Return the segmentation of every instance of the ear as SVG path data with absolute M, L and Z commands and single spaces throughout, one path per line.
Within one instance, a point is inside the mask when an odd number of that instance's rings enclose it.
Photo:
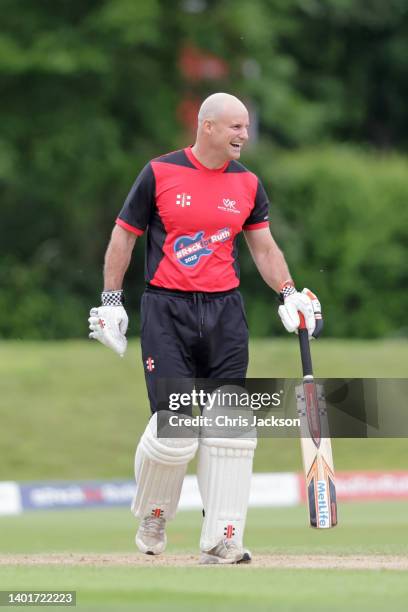
M 211 120 L 207 119 L 205 119 L 202 124 L 202 128 L 204 133 L 210 135 L 212 132 L 213 127 L 213 123 Z

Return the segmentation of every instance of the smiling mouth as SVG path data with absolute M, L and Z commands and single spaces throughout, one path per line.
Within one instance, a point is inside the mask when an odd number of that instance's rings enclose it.
M 235 143 L 231 143 L 231 146 L 236 150 L 240 150 L 242 146 L 241 144 Z

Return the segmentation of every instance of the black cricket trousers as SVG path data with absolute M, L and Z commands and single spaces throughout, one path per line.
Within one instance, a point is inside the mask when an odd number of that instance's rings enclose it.
M 149 399 L 152 413 L 162 409 L 168 409 L 168 393 L 189 391 L 194 385 L 194 379 L 245 379 L 248 365 L 248 328 L 242 296 L 236 289 L 224 292 L 204 293 L 169 290 L 148 285 L 141 299 L 141 336 L 142 356 Z M 180 379 L 187 379 L 185 385 L 180 387 Z M 191 414 L 191 409 L 182 411 Z

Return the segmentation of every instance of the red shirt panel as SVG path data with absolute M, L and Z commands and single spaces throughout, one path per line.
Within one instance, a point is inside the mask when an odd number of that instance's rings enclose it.
M 146 281 L 156 286 L 187 291 L 213 292 L 228 290 L 239 286 L 239 268 L 237 257 L 236 238 L 243 229 L 256 229 L 268 226 L 268 199 L 258 178 L 238 162 L 227 162 L 221 169 L 211 170 L 201 165 L 188 148 L 153 160 L 146 166 L 136 181 L 117 220 L 122 227 L 140 235 L 148 225 L 146 273 Z

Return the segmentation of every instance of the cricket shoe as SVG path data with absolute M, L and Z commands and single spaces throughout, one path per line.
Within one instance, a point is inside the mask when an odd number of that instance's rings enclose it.
M 201 551 L 199 563 L 203 565 L 208 564 L 229 564 L 250 563 L 252 559 L 250 551 L 239 546 L 233 541 L 225 539 L 220 541 L 217 545 L 208 551 Z
M 157 555 L 162 553 L 165 549 L 167 542 L 165 530 L 166 519 L 159 517 L 149 516 L 144 518 L 141 522 L 135 538 L 136 545 L 141 552 L 150 555 Z

